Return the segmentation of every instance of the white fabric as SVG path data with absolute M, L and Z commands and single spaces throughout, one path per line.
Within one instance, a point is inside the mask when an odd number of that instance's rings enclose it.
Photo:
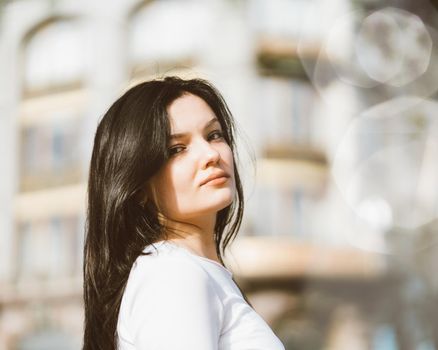
M 215 261 L 197 255 L 182 247 L 167 241 L 161 241 L 145 248 L 144 252 L 151 251 L 152 255 L 139 257 L 133 265 L 122 300 L 117 326 L 119 346 L 119 350 L 269 350 L 284 350 L 284 346 L 266 323 L 247 303 L 233 280 L 231 271 Z

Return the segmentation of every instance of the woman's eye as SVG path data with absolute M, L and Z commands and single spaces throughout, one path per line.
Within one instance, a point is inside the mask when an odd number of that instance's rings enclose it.
M 174 146 L 176 147 L 169 148 L 168 151 L 168 155 L 171 156 L 175 155 L 176 154 L 181 152 L 181 150 L 185 147 L 181 146 Z
M 212 138 L 217 139 L 223 138 L 223 134 L 222 131 L 217 130 L 213 132 L 210 135 L 211 138 L 212 136 L 216 135 L 216 136 Z
M 168 157 L 171 157 L 177 154 L 182 152 L 185 148 L 185 147 L 181 145 L 177 145 L 168 149 Z M 219 130 L 216 130 L 209 134 L 209 139 L 217 140 L 218 139 L 223 139 L 224 137 L 223 132 Z

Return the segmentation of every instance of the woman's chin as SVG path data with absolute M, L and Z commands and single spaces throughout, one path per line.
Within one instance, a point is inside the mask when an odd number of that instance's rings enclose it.
M 228 198 L 224 198 L 214 203 L 210 203 L 210 204 L 205 206 L 205 208 L 204 208 L 206 213 L 216 213 L 225 208 L 229 206 L 233 203 L 233 199 L 231 196 Z

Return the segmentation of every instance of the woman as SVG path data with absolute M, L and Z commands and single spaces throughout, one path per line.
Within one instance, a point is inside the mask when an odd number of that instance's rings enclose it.
M 175 77 L 168 77 L 164 79 L 145 82 L 130 89 L 112 105 L 99 124 L 95 137 L 89 177 L 87 228 L 84 256 L 84 284 L 85 320 L 84 349 L 157 350 L 203 350 L 284 349 L 283 345 L 263 320 L 252 308 L 235 283 L 231 273 L 223 264 L 222 255 L 226 247 L 238 232 L 243 214 L 243 192 L 235 161 L 234 125 L 229 109 L 218 91 L 207 81 L 199 79 L 185 80 Z

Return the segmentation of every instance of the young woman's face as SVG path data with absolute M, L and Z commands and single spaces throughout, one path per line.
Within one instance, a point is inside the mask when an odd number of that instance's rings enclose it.
M 160 212 L 167 218 L 183 221 L 201 217 L 208 214 L 216 215 L 217 212 L 231 204 L 235 194 L 235 184 L 232 152 L 223 135 L 221 126 L 214 113 L 205 101 L 199 97 L 191 94 L 186 94 L 172 102 L 168 109 L 172 135 L 168 145 L 170 158 L 155 176 L 150 181 L 154 199 Z M 217 175 L 222 176 L 214 180 L 207 182 L 208 178 Z

